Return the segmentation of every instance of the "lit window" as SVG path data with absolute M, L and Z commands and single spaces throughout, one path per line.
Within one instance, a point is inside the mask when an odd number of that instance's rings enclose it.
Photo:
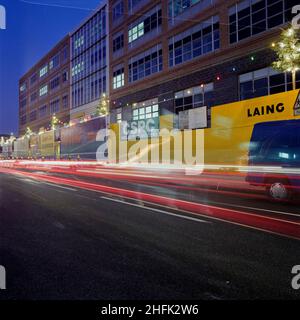
M 130 43 L 134 41 L 143 36 L 143 35 L 155 30 L 158 30 L 158 27 L 161 25 L 162 21 L 162 12 L 159 5 L 146 14 L 144 20 L 137 23 L 135 23 L 129 28 L 128 33 L 128 42 Z
M 158 101 L 157 99 L 153 99 L 151 100 L 145 101 L 135 104 L 134 103 L 134 108 L 132 112 L 132 117 L 133 121 L 143 120 L 148 119 L 154 119 L 159 117 L 159 110 Z
M 121 68 L 113 72 L 113 89 L 116 89 L 121 87 L 124 86 L 124 68 Z
M 122 122 L 122 110 L 123 109 L 119 108 L 117 110 L 117 121 L 118 123 Z
M 39 73 L 40 75 L 40 77 L 42 77 L 48 73 L 48 66 L 47 65 L 45 66 L 42 68 L 41 68 Z
M 74 45 L 75 49 L 76 49 L 83 45 L 84 43 L 84 36 L 79 37 L 77 40 L 76 39 Z
M 26 91 L 26 83 L 25 83 L 21 85 L 20 88 L 20 92 L 22 92 Z
M 39 93 L 40 96 L 43 96 L 47 94 L 48 92 L 48 85 L 44 85 L 46 86 L 41 87 Z

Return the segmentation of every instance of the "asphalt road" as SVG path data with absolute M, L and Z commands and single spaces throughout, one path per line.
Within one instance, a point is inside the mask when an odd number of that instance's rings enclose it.
M 105 194 L 41 182 L 22 177 L 0 173 L 0 265 L 5 266 L 7 273 L 7 290 L 0 290 L 0 299 L 241 299 L 300 298 L 300 292 L 291 288 L 292 275 L 291 270 L 294 265 L 300 264 L 300 248 L 299 241 L 253 229 L 177 211 Z

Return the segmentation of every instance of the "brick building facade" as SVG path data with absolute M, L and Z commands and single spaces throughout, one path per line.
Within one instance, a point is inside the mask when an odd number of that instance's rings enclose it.
M 269 68 L 275 56 L 271 49 L 271 44 L 278 36 L 281 30 L 291 19 L 291 8 L 298 1 L 288 0 L 246 0 L 242 1 L 230 0 L 162 1 L 132 0 L 111 0 L 110 27 L 111 32 L 110 43 L 110 78 L 111 122 L 130 121 L 134 115 L 134 106 L 150 99 L 158 99 L 160 115 L 173 113 L 203 105 L 213 106 L 262 95 L 285 91 L 291 89 L 290 75 L 279 73 Z M 148 58 L 156 47 L 160 65 L 151 72 L 148 66 L 153 67 L 152 56 Z M 154 12 L 158 12 L 156 20 Z M 300 80 L 299 74 L 296 80 Z
M 48 53 L 20 79 L 19 84 L 19 136 L 24 135 L 28 126 L 32 131 L 37 132 L 42 128 L 46 129 L 49 128 L 53 114 L 55 114 L 60 121 L 64 123 L 70 121 L 70 37 L 66 36 Z

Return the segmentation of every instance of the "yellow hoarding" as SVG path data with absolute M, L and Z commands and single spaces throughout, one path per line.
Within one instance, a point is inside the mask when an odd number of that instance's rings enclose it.
M 195 158 L 204 159 L 204 164 L 209 164 L 246 165 L 248 161 L 248 155 L 249 145 L 254 125 L 261 122 L 265 122 L 295 119 L 300 119 L 298 110 L 300 106 L 299 99 L 299 90 L 286 92 L 217 106 L 211 108 L 211 124 L 209 128 L 192 130 L 173 130 L 173 115 L 163 116 L 160 117 L 160 137 L 135 141 L 121 141 L 119 132 L 120 128 L 119 124 L 111 124 L 111 129 L 115 134 L 109 145 L 109 155 L 111 161 L 122 162 L 167 162 L 172 163 L 177 159 L 183 159 L 182 163 L 186 163 L 186 158 Z

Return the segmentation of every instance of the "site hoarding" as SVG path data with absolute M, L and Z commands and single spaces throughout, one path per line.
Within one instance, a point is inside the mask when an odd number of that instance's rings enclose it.
M 100 129 L 106 129 L 106 117 L 98 117 L 97 118 L 84 122 L 78 123 L 74 126 L 66 127 L 61 128 L 60 132 L 61 146 L 60 150 L 61 152 L 61 158 L 76 158 L 96 160 L 96 154 L 99 147 L 103 142 L 97 140 L 97 135 Z

